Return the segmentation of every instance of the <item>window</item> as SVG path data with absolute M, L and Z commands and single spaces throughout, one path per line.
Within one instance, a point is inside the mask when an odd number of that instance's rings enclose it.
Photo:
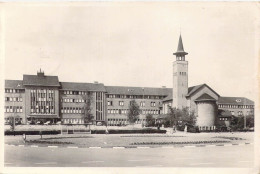
M 141 107 L 145 107 L 145 101 L 141 101 L 140 104 Z
M 13 112 L 13 107 L 11 105 L 10 108 L 9 112 L 13 113 L 11 112 Z
M 5 106 L 5 112 L 8 113 L 9 111 L 9 106 Z
M 155 102 L 151 102 L 151 106 L 154 107 L 155 107 L 156 103 L 155 105 Z
M 124 102 L 123 101 L 119 101 L 119 104 L 120 106 L 124 106 Z
M 108 101 L 107 105 L 108 103 L 108 106 L 112 106 L 113 104 L 113 102 L 112 101 Z
M 22 113 L 23 112 L 22 107 L 21 105 L 20 107 L 20 113 Z

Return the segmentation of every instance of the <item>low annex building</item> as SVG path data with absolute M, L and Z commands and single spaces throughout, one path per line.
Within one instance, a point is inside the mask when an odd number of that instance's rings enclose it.
M 94 123 L 102 122 L 112 126 L 128 124 L 127 112 L 129 107 L 130 101 L 134 99 L 140 107 L 141 112 L 139 118 L 136 122 L 138 124 L 145 123 L 147 114 L 151 114 L 157 118 L 162 114 L 167 114 L 169 111 L 169 107 L 182 108 L 187 107 L 195 111 L 197 118 L 197 124 L 200 128 L 215 126 L 217 119 L 227 121 L 231 115 L 238 116 L 254 115 L 254 102 L 244 97 L 223 97 L 206 84 L 204 84 L 188 87 L 188 61 L 185 60 L 185 57 L 188 53 L 184 51 L 182 39 L 180 35 L 177 51 L 174 54 L 177 60 L 173 62 L 173 88 L 160 87 L 162 88 L 142 87 L 108 86 L 97 82 L 89 83 L 60 82 L 58 76 L 52 76 L 46 75 L 41 70 L 35 75 L 23 75 L 23 80 L 5 80 L 5 121 L 10 122 L 10 117 L 15 117 L 16 121 L 22 121 L 22 123 L 26 123 L 31 120 L 40 120 L 44 122 L 49 121 L 53 122 L 62 121 L 63 124 L 84 124 L 83 116 L 86 111 L 87 100 L 91 100 L 89 111 L 94 117 Z M 220 109 L 225 114 L 219 114 Z

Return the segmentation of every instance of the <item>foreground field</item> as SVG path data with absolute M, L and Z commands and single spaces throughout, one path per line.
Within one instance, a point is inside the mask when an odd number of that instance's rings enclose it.
M 27 135 L 25 142 L 22 136 L 5 136 L 5 144 L 24 145 L 31 145 L 35 144 L 40 145 L 49 145 L 66 146 L 70 145 L 82 147 L 107 147 L 122 146 L 126 147 L 145 146 L 163 146 L 172 145 L 195 144 L 227 144 L 234 143 L 232 144 L 247 143 L 253 143 L 253 132 L 229 133 L 198 133 L 196 134 L 190 133 L 177 132 L 172 134 L 125 134 L 103 135 L 82 134 L 48 135 L 43 135 L 42 138 L 38 135 Z

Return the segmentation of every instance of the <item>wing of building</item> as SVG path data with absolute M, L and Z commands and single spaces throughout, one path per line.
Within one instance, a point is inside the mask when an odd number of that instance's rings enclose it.
M 5 80 L 5 121 L 9 122 L 14 118 L 18 121 L 25 123 L 29 121 L 49 121 L 54 122 L 61 121 L 65 124 L 85 124 L 88 116 L 93 116 L 93 123 L 101 122 L 105 124 L 112 125 L 128 124 L 127 114 L 129 110 L 130 101 L 135 100 L 139 106 L 141 111 L 137 123 L 144 123 L 146 120 L 146 115 L 151 114 L 158 118 L 169 112 L 169 107 L 182 108 L 187 106 L 190 110 L 194 110 L 197 116 L 197 125 L 201 127 L 211 127 L 215 125 L 215 119 L 227 120 L 231 115 L 238 116 L 254 115 L 254 102 L 244 97 L 222 97 L 214 90 L 206 84 L 202 84 L 190 87 L 188 87 L 188 62 L 185 57 L 188 53 L 184 51 L 182 37 L 180 36 L 177 51 L 173 54 L 177 57 L 173 64 L 173 88 L 134 87 L 120 86 L 104 86 L 104 84 L 96 82 L 90 83 L 60 82 L 58 76 L 52 76 L 46 75 L 41 70 L 35 75 L 23 75 L 23 80 Z

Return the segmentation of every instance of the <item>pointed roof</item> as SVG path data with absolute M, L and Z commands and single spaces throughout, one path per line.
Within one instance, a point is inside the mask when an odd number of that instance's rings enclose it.
M 220 97 L 220 95 L 206 84 L 203 84 L 194 86 L 188 88 L 188 95 L 187 93 L 186 98 L 190 97 L 192 95 L 197 92 L 204 87 L 207 87 L 208 88 L 219 97 Z
M 194 101 L 216 101 L 216 99 L 215 99 L 206 93 L 203 94 Z
M 177 50 L 178 51 L 172 54 L 174 55 L 187 55 L 188 53 L 184 51 L 184 49 L 181 35 L 180 34 L 179 41 Z

